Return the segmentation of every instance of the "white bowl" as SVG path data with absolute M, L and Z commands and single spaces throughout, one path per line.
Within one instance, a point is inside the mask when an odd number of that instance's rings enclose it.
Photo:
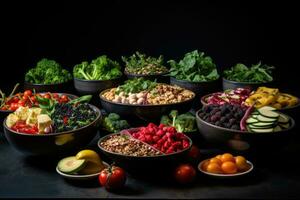
M 69 174 L 62 172 L 58 169 L 58 165 L 56 168 L 57 173 L 59 174 L 65 178 L 71 180 L 89 180 L 97 178 L 101 172 L 101 171 L 97 173 L 85 175 L 73 174 Z M 102 161 L 105 166 L 108 167 L 109 167 L 109 164 L 105 162 Z
M 253 165 L 250 161 L 247 160 L 247 162 L 250 166 L 250 168 L 246 171 L 233 174 L 220 174 L 207 172 L 202 169 L 202 165 L 203 165 L 205 161 L 210 160 L 208 159 L 201 161 L 198 165 L 198 170 L 204 174 L 210 176 L 218 178 L 226 178 L 239 177 L 245 175 L 249 173 L 253 170 L 254 166 Z

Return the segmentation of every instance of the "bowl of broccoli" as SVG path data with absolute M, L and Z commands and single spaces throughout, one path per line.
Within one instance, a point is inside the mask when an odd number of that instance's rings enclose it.
M 101 131 L 101 136 L 108 135 L 106 134 L 116 133 L 122 131 L 122 130 L 130 128 L 130 126 L 126 119 L 121 119 L 120 115 L 119 115 L 116 113 L 109 113 L 108 115 L 104 116 L 101 122 L 101 127 L 100 125 Z
M 46 59 L 48 58 L 44 58 L 37 62 L 36 66 L 28 70 L 25 76 L 24 88 L 25 90 L 29 89 L 33 90 L 33 89 L 37 92 L 72 92 L 72 78 L 73 80 L 71 73 L 65 69 L 58 63 L 54 60 Z
M 105 55 L 102 55 L 93 60 L 89 63 L 86 61 L 83 62 L 74 66 L 73 70 L 74 82 L 74 86 L 77 91 L 80 95 L 92 94 L 93 95 L 99 94 L 102 91 L 109 88 L 116 87 L 122 80 L 122 73 L 121 68 L 118 62 L 112 60 Z

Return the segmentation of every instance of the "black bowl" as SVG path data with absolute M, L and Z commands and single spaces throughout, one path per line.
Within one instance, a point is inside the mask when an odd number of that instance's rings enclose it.
M 3 121 L 4 131 L 6 137 L 9 143 L 17 150 L 22 153 L 26 155 L 42 155 L 57 156 L 70 154 L 75 152 L 88 145 L 95 136 L 96 136 L 101 116 L 101 112 L 96 106 L 90 105 L 93 110 L 97 113 L 97 118 L 93 122 L 88 125 L 75 130 L 62 132 L 58 133 L 42 134 L 31 134 L 19 133 L 10 129 L 6 125 L 6 119 Z
M 62 83 L 52 84 L 38 84 L 30 83 L 25 81 L 24 84 L 24 90 L 28 90 L 27 89 L 33 90 L 33 89 L 37 92 L 51 92 L 55 93 L 60 92 L 72 93 L 73 91 L 73 86 L 72 82 L 73 82 L 72 80 L 67 82 Z
M 118 78 L 110 80 L 86 80 L 82 79 L 74 78 L 74 86 L 77 92 L 81 95 L 85 95 L 89 94 L 93 95 L 93 97 L 91 101 L 91 103 L 97 106 L 100 106 L 98 99 L 98 94 L 102 91 L 109 88 L 116 87 L 121 83 L 122 83 L 123 79 L 121 76 L 120 78 Z
M 222 79 L 223 89 L 224 91 L 229 89 L 244 88 L 248 88 L 252 90 L 252 91 L 257 89 L 257 88 L 262 86 L 271 87 L 273 85 L 273 81 L 269 82 L 258 83 L 250 82 L 240 82 L 228 80 L 224 78 Z
M 295 122 L 293 118 L 291 118 L 290 127 L 287 129 L 281 131 L 268 133 L 253 133 L 245 131 L 242 131 L 225 128 L 211 124 L 205 121 L 199 117 L 200 109 L 196 114 L 196 118 L 199 131 L 204 138 L 206 142 L 207 142 L 211 145 L 229 150 L 227 149 L 233 150 L 237 152 L 262 153 L 266 152 L 275 153 L 280 148 L 286 145 L 293 135 L 293 130 L 295 126 Z
M 189 147 L 179 152 L 168 154 L 153 156 L 141 157 L 143 156 L 130 156 L 122 154 L 110 152 L 101 147 L 100 143 L 105 140 L 112 135 L 117 134 L 121 134 L 119 133 L 114 133 L 103 137 L 99 139 L 98 144 L 98 146 L 102 154 L 103 154 L 109 159 L 125 169 L 130 172 L 137 172 L 141 170 L 141 171 L 145 173 L 145 170 L 148 169 L 151 171 L 155 170 L 153 169 L 160 170 L 163 168 L 170 168 L 170 166 L 177 164 L 181 161 L 185 159 L 188 152 L 192 145 L 192 140 L 187 136 L 186 136 L 190 143 Z M 125 131 L 129 131 L 138 128 L 132 128 L 134 129 L 123 130 Z
M 124 72 L 124 73 L 127 77 L 128 79 L 141 78 L 141 77 L 145 79 L 145 80 L 149 80 L 153 81 L 156 80 L 156 82 L 161 83 L 167 83 L 167 85 L 170 81 L 170 79 L 168 75 L 166 75 L 170 72 L 161 73 L 157 74 L 132 74 L 125 71 Z
M 102 94 L 106 92 L 111 89 L 107 89 L 107 90 L 102 91 L 99 96 L 100 96 L 100 101 L 102 106 L 106 112 L 111 113 L 116 113 L 120 115 L 120 116 L 125 119 L 130 118 L 134 118 L 145 121 L 158 122 L 163 114 L 168 114 L 171 110 L 175 109 L 179 111 L 177 112 L 185 112 L 189 111 L 192 106 L 193 101 L 195 97 L 183 102 L 175 103 L 171 104 L 153 105 L 137 105 L 127 104 L 117 103 L 110 101 L 109 101 L 102 97 Z
M 193 105 L 193 108 L 197 111 L 200 106 L 200 98 L 204 95 L 211 93 L 214 91 L 219 90 L 217 89 L 221 86 L 220 79 L 214 80 L 215 81 L 203 82 L 192 82 L 183 80 L 179 80 L 173 77 L 171 77 L 170 80 L 170 84 L 173 85 L 177 85 L 181 87 L 185 88 L 194 92 L 196 95 L 195 101 Z

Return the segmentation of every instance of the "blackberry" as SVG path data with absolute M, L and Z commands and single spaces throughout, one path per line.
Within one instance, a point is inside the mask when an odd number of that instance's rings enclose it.
M 221 117 L 220 120 L 221 123 L 224 123 L 226 121 L 226 117 Z
M 219 118 L 215 115 L 214 115 L 210 117 L 211 122 L 216 122 L 218 119 Z
M 236 119 L 232 118 L 230 120 L 229 118 L 229 122 L 232 126 L 236 121 Z
M 240 127 L 236 124 L 235 124 L 231 126 L 231 129 L 238 130 L 240 130 Z
M 216 127 L 217 126 L 221 126 L 221 122 L 220 121 L 216 121 L 218 122 L 215 122 Z

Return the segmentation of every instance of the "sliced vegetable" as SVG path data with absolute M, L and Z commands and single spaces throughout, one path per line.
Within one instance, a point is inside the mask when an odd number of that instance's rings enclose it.
M 258 108 L 258 112 L 262 115 L 269 118 L 278 118 L 279 116 L 279 114 L 278 113 L 271 110 L 265 109 L 260 108 L 259 110 Z
M 62 172 L 70 174 L 72 174 L 76 173 L 85 167 L 86 161 L 87 160 L 81 159 L 76 159 L 76 157 L 75 156 L 71 156 L 69 157 L 63 158 L 63 159 L 59 161 L 58 165 L 58 169 Z

